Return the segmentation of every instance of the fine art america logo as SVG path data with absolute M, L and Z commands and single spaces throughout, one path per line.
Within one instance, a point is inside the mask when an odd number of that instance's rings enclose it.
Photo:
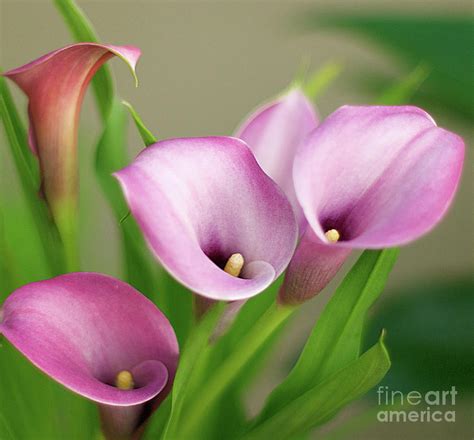
M 455 422 L 456 414 L 454 409 L 455 405 L 457 392 L 456 388 L 452 385 L 451 390 L 429 391 L 422 393 L 414 390 L 404 394 L 400 391 L 390 390 L 388 386 L 379 386 L 377 390 L 378 400 L 378 405 L 389 408 L 378 411 L 377 416 L 378 421 L 387 423 L 400 422 Z

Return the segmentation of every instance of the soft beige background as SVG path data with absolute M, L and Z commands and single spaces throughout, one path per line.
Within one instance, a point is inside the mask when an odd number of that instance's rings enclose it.
M 356 89 L 351 77 L 365 70 L 401 75 L 407 72 L 379 47 L 351 34 L 326 31 L 301 34 L 294 30 L 294 19 L 312 5 L 325 12 L 330 8 L 345 12 L 370 8 L 389 11 L 442 14 L 449 12 L 472 13 L 472 3 L 468 1 L 396 1 L 392 0 L 366 1 L 347 0 L 339 1 L 136 1 L 80 1 L 104 42 L 116 44 L 134 44 L 142 49 L 143 55 L 138 68 L 140 87 L 135 89 L 127 69 L 118 60 L 112 61 L 119 94 L 134 105 L 150 129 L 161 138 L 169 137 L 231 134 L 239 122 L 251 109 L 279 92 L 291 81 L 303 59 L 310 58 L 313 69 L 332 59 L 344 62 L 345 71 L 317 103 L 323 117 L 344 103 L 370 103 L 373 98 Z M 389 290 L 433 277 L 442 280 L 472 271 L 474 241 L 472 215 L 473 178 L 469 152 L 461 188 L 453 207 L 444 222 L 431 234 L 403 250 L 390 282 Z M 46 52 L 71 42 L 68 32 L 51 3 L 44 1 L 2 0 L 0 4 L 0 64 L 3 69 L 16 67 Z M 93 99 L 88 95 L 81 119 L 81 172 L 83 176 L 82 197 L 92 209 L 84 209 L 82 227 L 84 232 L 83 269 L 118 274 L 118 244 L 112 220 L 91 171 L 93 145 L 99 133 Z M 399 426 L 402 432 L 378 423 L 368 438 L 453 438 L 464 438 L 466 422 L 454 426 L 424 425 L 420 427 Z M 327 297 L 326 293 L 308 305 L 282 347 L 298 347 Z M 260 384 L 249 405 L 255 410 L 281 374 L 281 369 L 275 368 Z M 472 132 L 468 126 L 435 113 L 438 123 L 462 134 L 468 143 L 472 143 Z M 12 164 L 7 161 L 8 171 L 0 176 L 0 185 L 12 187 Z M 142 147 L 139 139 L 131 126 L 130 147 L 134 155 Z M 275 361 L 286 362 L 293 350 L 278 350 Z M 5 160 L 4 145 L 0 145 L 0 159 Z M 16 92 L 17 99 L 24 105 L 24 98 Z

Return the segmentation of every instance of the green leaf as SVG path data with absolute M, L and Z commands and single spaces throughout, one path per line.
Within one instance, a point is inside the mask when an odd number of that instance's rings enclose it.
M 246 440 L 261 439 L 286 440 L 308 432 L 312 428 L 324 422 L 333 414 L 350 402 L 362 396 L 379 382 L 390 368 L 390 360 L 383 342 L 384 334 L 382 333 L 379 342 L 359 358 L 351 362 L 341 369 L 328 376 L 324 381 L 309 389 L 306 388 L 304 393 L 274 413 L 270 418 L 255 426 L 242 438 Z
M 422 87 L 420 97 L 424 97 L 434 103 L 438 102 L 443 107 L 447 107 L 470 119 L 474 116 L 474 68 L 472 63 L 473 53 L 472 39 L 474 24 L 473 18 L 468 14 L 464 16 L 424 16 L 382 15 L 340 14 L 322 15 L 318 12 L 306 13 L 303 24 L 308 28 L 333 27 L 357 32 L 368 37 L 378 44 L 390 49 L 407 67 L 413 68 L 423 61 L 431 70 L 430 76 Z
M 117 171 L 126 166 L 128 162 L 126 139 L 127 131 L 127 124 L 126 113 L 120 103 L 115 101 L 105 125 L 104 130 L 96 148 L 96 157 L 95 163 L 97 175 L 103 190 L 115 213 L 119 220 L 128 212 L 128 207 L 125 201 L 119 184 L 112 174 Z
M 162 438 L 165 429 L 171 412 L 172 396 L 168 395 L 166 399 L 161 403 L 157 409 L 151 416 L 148 422 L 144 433 L 143 434 L 143 440 L 157 440 Z
M 193 396 L 201 382 L 202 377 L 205 372 L 205 367 L 207 363 L 210 349 L 209 346 L 209 341 L 212 334 L 224 307 L 223 303 L 219 303 L 207 312 L 199 323 L 194 329 L 185 345 L 184 349 L 181 354 L 178 368 L 172 390 L 172 403 L 170 416 L 162 439 L 169 439 L 184 438 L 179 435 L 182 428 L 181 414 L 185 405 L 189 400 L 189 396 Z
M 154 258 L 151 264 L 155 269 L 158 278 L 156 282 L 155 287 L 157 293 L 153 299 L 155 303 L 167 317 L 171 323 L 175 331 L 178 341 L 182 347 L 185 342 L 190 332 L 194 321 L 193 298 L 193 294 L 185 287 L 177 281 L 167 272 L 158 266 L 158 262 Z M 148 249 L 145 249 L 148 256 Z
M 344 279 L 324 309 L 313 330 L 295 366 L 285 380 L 270 395 L 264 408 L 258 419 L 260 423 L 303 394 L 308 388 L 313 387 L 326 379 L 332 373 L 339 370 L 359 357 L 363 327 L 366 313 L 381 293 L 398 254 L 398 249 L 390 249 L 381 251 L 365 251 Z
M 2 398 L 0 400 L 0 417 L 7 421 L 9 430 L 17 439 L 66 439 L 89 440 L 98 432 L 98 420 L 96 407 L 94 403 L 71 392 L 54 381 L 36 368 L 9 343 L 2 339 L 0 347 L 0 390 Z M 0 427 L 0 438 L 4 439 Z
M 5 77 L 0 76 L 0 102 L 2 118 L 7 129 L 11 133 L 8 138 L 17 140 L 12 145 L 12 152 L 22 180 L 25 187 L 38 189 L 40 184 L 38 161 L 32 152 L 28 144 L 27 134 L 15 105 L 7 84 Z
M 14 288 L 16 284 L 15 281 L 15 270 L 13 267 L 13 258 L 9 250 L 5 239 L 5 235 L 2 212 L 0 210 L 0 302 L 2 302 L 7 293 L 11 292 Z
M 285 327 L 287 320 L 255 351 L 245 368 L 241 369 L 240 373 L 233 378 L 227 388 L 208 410 L 206 416 L 200 421 L 199 432 L 192 434 L 196 439 L 217 440 L 222 439 L 222 432 L 226 433 L 226 438 L 238 438 L 247 426 L 247 419 L 243 402 L 243 393 L 261 370 L 269 353 L 276 343 Z M 206 383 L 214 373 L 233 352 L 238 350 L 243 340 L 270 307 L 275 303 L 277 294 L 283 278 L 282 276 L 273 285 L 260 294 L 246 301 L 227 330 L 221 335 L 212 348 L 206 376 L 202 382 Z
M 137 129 L 143 141 L 145 146 L 147 147 L 157 142 L 156 138 L 149 129 L 145 126 L 140 117 L 136 111 L 131 104 L 126 101 L 122 101 L 122 104 L 126 106 L 130 113 L 133 119 Z
M 125 109 L 119 101 L 114 101 L 102 135 L 96 149 L 96 160 L 95 164 L 97 177 L 114 213 L 122 235 L 122 239 L 125 269 L 127 274 L 127 280 L 143 293 L 150 295 L 153 300 L 156 281 L 140 231 L 133 218 L 129 217 L 121 221 L 128 211 L 128 207 L 124 198 L 119 184 L 112 174 L 128 164 L 126 140 L 127 128 L 127 117 Z
M 254 359 L 256 354 L 261 350 L 292 314 L 296 308 L 273 303 L 265 312 L 246 335 L 242 338 L 239 345 L 221 363 L 212 370 L 213 374 L 207 377 L 205 384 L 193 397 L 189 405 L 189 409 L 183 417 L 180 425 L 179 434 L 176 438 L 198 438 L 200 426 L 208 415 L 208 410 L 215 405 L 241 376 L 243 371 L 247 369 Z M 208 363 L 208 372 L 212 362 Z
M 15 436 L 9 423 L 0 411 L 0 438 L 4 440 L 14 440 L 19 438 Z
M 72 35 L 77 42 L 99 42 L 98 38 L 92 25 L 84 13 L 74 0 L 54 0 L 54 4 L 62 15 Z M 108 65 L 103 65 L 94 76 L 92 80 L 92 85 L 96 99 L 100 114 L 105 123 L 112 106 L 114 97 L 114 86 L 112 77 Z
M 19 176 L 22 189 L 26 199 L 28 208 L 42 243 L 42 249 L 50 271 L 49 275 L 56 275 L 64 272 L 65 264 L 62 248 L 56 228 L 51 220 L 49 211 L 44 201 L 38 196 L 39 184 L 37 165 L 28 144 L 26 132 L 7 86 L 5 78 L 0 77 L 0 114 L 11 153 Z

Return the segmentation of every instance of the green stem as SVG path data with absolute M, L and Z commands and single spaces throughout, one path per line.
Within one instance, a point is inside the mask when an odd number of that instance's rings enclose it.
M 77 203 L 73 199 L 61 204 L 56 205 L 56 214 L 54 217 L 61 240 L 63 246 L 65 263 L 67 272 L 74 272 L 79 270 L 80 263 L 79 265 L 78 230 L 78 210 Z
M 78 244 L 77 237 L 72 235 L 65 238 L 63 236 L 64 257 L 65 255 L 66 268 L 67 272 L 75 272 L 79 271 L 80 267 Z
M 180 434 L 180 438 L 191 438 L 193 432 L 199 428 L 199 424 L 206 414 L 209 409 L 238 376 L 240 372 L 251 360 L 253 356 L 282 324 L 288 319 L 297 308 L 293 306 L 283 306 L 274 302 L 257 323 L 243 339 L 240 343 L 238 349 L 231 353 L 227 359 L 222 363 L 220 367 L 204 386 L 196 401 L 190 407 L 190 411 L 186 415 Z

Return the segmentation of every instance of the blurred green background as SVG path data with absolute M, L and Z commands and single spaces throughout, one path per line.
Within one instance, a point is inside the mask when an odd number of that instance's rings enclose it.
M 371 343 L 382 326 L 386 327 L 394 365 L 384 383 L 400 391 L 458 388 L 457 423 L 432 423 L 380 424 L 370 411 L 376 405 L 370 399 L 350 407 L 318 434 L 344 439 L 420 439 L 472 438 L 473 316 L 473 181 L 470 145 L 473 139 L 473 7 L 471 1 L 357 1 L 353 0 L 325 1 L 79 1 L 96 28 L 103 42 L 138 45 L 144 53 L 138 67 L 140 87 L 135 89 L 127 69 L 117 61 L 112 61 L 119 95 L 133 104 L 149 128 L 160 138 L 168 137 L 231 134 L 248 112 L 286 87 L 304 62 L 316 69 L 332 59 L 342 64 L 343 71 L 316 103 L 322 118 L 343 104 L 372 104 L 389 87 L 421 64 L 430 74 L 411 101 L 431 113 L 439 125 L 461 134 L 466 141 L 467 153 L 463 179 L 455 202 L 443 223 L 430 235 L 403 249 L 386 291 L 375 308 L 367 333 Z M 120 275 L 118 237 L 114 221 L 93 174 L 93 152 L 100 130 L 92 96 L 88 93 L 82 113 L 80 130 L 81 186 L 82 269 Z M 72 41 L 58 13 L 49 1 L 1 0 L 0 5 L 0 65 L 5 69 L 15 67 Z M 271 389 L 282 377 L 291 364 L 332 289 L 338 284 L 336 279 L 321 295 L 305 306 L 302 318 L 294 322 L 271 361 L 265 376 L 259 379 L 248 399 L 249 411 L 256 412 Z M 4 217 L 6 233 L 22 244 L 20 265 L 30 265 L 31 279 L 41 272 L 41 265 L 30 251 L 32 235 L 15 227 L 24 213 L 17 181 L 4 137 L 0 137 L 0 199 L 7 208 Z M 141 149 L 139 137 L 131 126 L 129 144 L 133 155 Z M 14 89 L 16 101 L 24 108 L 26 99 Z M 353 427 L 349 434 L 342 428 L 346 422 Z

